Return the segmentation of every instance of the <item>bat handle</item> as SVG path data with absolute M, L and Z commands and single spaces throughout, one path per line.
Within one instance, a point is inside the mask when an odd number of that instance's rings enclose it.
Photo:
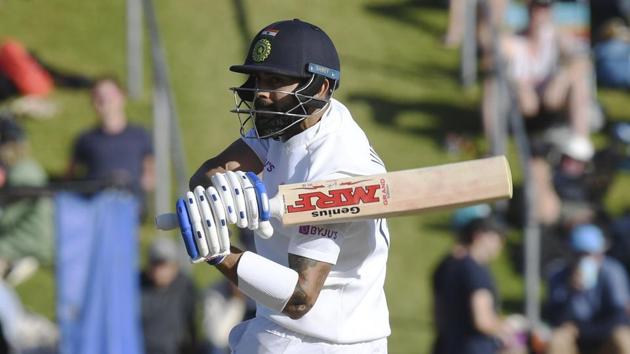
M 177 218 L 177 215 L 174 213 L 164 213 L 166 214 L 161 214 L 156 216 L 155 219 L 155 225 L 157 229 L 166 231 L 174 229 L 178 227 L 179 225 Z

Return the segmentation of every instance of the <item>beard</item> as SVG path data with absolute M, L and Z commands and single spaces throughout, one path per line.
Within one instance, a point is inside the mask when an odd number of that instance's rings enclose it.
M 298 105 L 297 99 L 292 96 L 288 96 L 278 101 L 266 104 L 259 100 L 254 101 L 254 107 L 256 111 L 254 121 L 259 136 L 272 136 L 290 125 L 301 117 L 293 117 L 284 115 L 284 113 L 298 111 L 294 108 Z M 297 113 L 304 113 L 302 112 L 294 112 Z

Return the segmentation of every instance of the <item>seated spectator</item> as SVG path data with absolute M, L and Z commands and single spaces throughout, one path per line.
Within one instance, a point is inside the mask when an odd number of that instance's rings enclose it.
M 474 218 L 465 225 L 458 234 L 458 241 L 453 250 L 442 259 L 433 274 L 434 316 L 437 336 L 433 346 L 433 354 L 448 354 L 499 353 L 500 348 L 513 346 L 513 328 L 498 315 L 499 301 L 494 279 L 487 265 L 498 256 L 503 244 L 503 230 L 490 217 Z
M 7 281 L 15 285 L 32 275 L 37 268 L 39 264 L 51 264 L 53 255 L 53 213 L 51 199 L 43 197 L 31 197 L 27 198 L 1 198 L 0 203 L 0 269 L 0 273 L 7 277 Z M 2 190 L 6 191 L 12 188 L 44 186 L 47 182 L 47 176 L 40 164 L 31 157 L 28 142 L 23 128 L 8 116 L 0 118 L 0 160 L 5 177 Z
M 148 252 L 148 265 L 141 275 L 142 323 L 145 353 L 158 354 L 180 354 L 196 352 L 196 331 L 195 320 L 196 289 L 191 279 L 181 272 L 178 264 L 179 258 L 177 244 L 171 239 L 163 237 L 157 237 L 151 244 Z
M 232 283 L 229 280 L 222 278 L 204 291 L 203 295 L 203 319 L 202 323 L 204 335 L 208 343 L 207 354 L 226 354 L 230 353 L 228 342 L 229 334 L 234 326 L 255 316 L 255 303 L 248 298 Z
M 623 89 L 630 89 L 630 50 L 630 27 L 619 18 L 615 18 L 603 24 L 596 43 L 593 48 L 595 67 L 598 85 L 602 87 L 618 88 Z
M 558 142 L 557 150 L 560 154 L 558 164 L 541 157 L 534 157 L 530 163 L 532 171 L 532 176 L 536 190 L 536 204 L 535 209 L 538 222 L 545 226 L 567 225 L 588 222 L 592 220 L 596 206 L 592 205 L 588 186 L 586 182 L 587 168 L 594 154 L 594 148 L 589 139 L 579 135 L 572 135 Z
M 630 353 L 630 330 L 627 309 L 630 301 L 628 277 L 620 263 L 605 255 L 606 247 L 606 240 L 600 228 L 592 224 L 575 226 L 570 235 L 570 245 L 574 255 L 573 259 L 566 264 L 561 265 L 549 276 L 546 309 L 546 315 L 554 328 L 548 347 L 547 354 L 597 353 L 616 354 Z
M 203 350 L 205 354 L 229 354 L 230 350 L 228 344 L 228 340 L 230 332 L 234 326 L 255 316 L 256 308 L 256 304 L 253 300 L 246 296 L 232 283 L 226 279 L 222 278 L 207 288 L 202 295 L 203 314 L 202 319 L 202 331 L 205 337 L 207 344 L 207 350 Z M 251 251 L 255 251 L 254 238 L 254 232 L 247 229 L 238 229 L 238 240 L 242 249 Z
M 567 111 L 567 122 L 574 133 L 588 138 L 593 111 L 593 95 L 590 82 L 592 70 L 587 46 L 575 38 L 559 31 L 553 22 L 551 7 L 553 0 L 530 0 L 528 4 L 529 22 L 523 33 L 508 35 L 501 39 L 500 51 L 507 60 L 508 68 L 507 75 L 515 90 L 520 110 L 526 121 L 527 126 L 532 129 L 549 126 L 554 122 L 548 117 Z
M 92 181 L 111 181 L 129 186 L 144 204 L 146 192 L 153 190 L 155 184 L 153 149 L 151 139 L 145 128 L 129 123 L 125 111 L 125 96 L 123 91 L 114 79 L 107 78 L 97 81 L 92 90 L 92 103 L 99 119 L 98 125 L 80 134 L 74 142 L 72 157 L 66 172 L 67 178 L 82 178 Z
M 23 114 L 36 118 L 49 118 L 56 113 L 56 106 L 47 98 L 55 87 L 61 87 L 75 89 L 82 89 L 90 87 L 93 83 L 91 79 L 79 74 L 67 72 L 54 67 L 37 56 L 16 39 L 5 39 L 0 44 L 0 102 L 11 99 L 15 99 L 11 105 L 13 111 L 17 114 Z
M 58 352 L 59 338 L 59 330 L 56 325 L 42 315 L 27 310 L 18 295 L 12 287 L 0 279 L 0 353 L 23 354 L 52 354 Z
M 606 28 L 611 20 L 620 20 L 623 25 L 630 25 L 630 1 L 626 0 L 589 0 L 590 10 L 591 34 L 591 44 L 596 45 L 601 38 L 601 34 L 606 31 L 605 26 Z

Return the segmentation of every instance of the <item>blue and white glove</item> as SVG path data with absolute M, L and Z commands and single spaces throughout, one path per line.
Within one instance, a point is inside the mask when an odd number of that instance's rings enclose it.
M 187 252 L 193 263 L 207 262 L 214 265 L 221 263 L 226 255 L 230 253 L 230 246 L 229 233 L 223 205 L 214 187 L 209 187 L 207 190 L 198 185 L 193 192 L 186 192 L 186 198 L 180 198 L 177 202 L 176 206 L 177 218 L 182 237 L 186 246 Z
M 229 171 L 224 174 L 222 173 L 215 174 L 211 179 L 214 186 L 219 193 L 224 204 L 227 217 L 230 224 L 235 224 L 241 228 L 248 228 L 255 231 L 260 237 L 265 238 L 271 237 L 273 233 L 273 229 L 269 221 L 270 216 L 269 209 L 269 202 L 264 185 L 255 173 L 251 172 L 245 173 L 241 171 Z
M 193 263 L 206 262 L 215 265 L 221 263 L 230 252 L 230 244 L 228 224 L 235 224 L 241 228 L 248 228 L 255 231 L 260 237 L 267 238 L 271 236 L 273 232 L 269 219 L 269 204 L 267 195 L 263 184 L 253 172 L 246 173 L 229 171 L 225 173 L 216 174 L 212 178 L 213 185 L 205 189 L 201 186 L 196 186 L 192 192 L 187 192 L 185 198 L 178 199 L 176 207 L 177 220 L 187 251 Z M 167 219 L 161 216 L 155 221 L 159 228 L 166 229 Z

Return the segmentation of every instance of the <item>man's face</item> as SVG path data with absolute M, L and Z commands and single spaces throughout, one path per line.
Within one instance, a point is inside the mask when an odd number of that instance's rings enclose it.
M 125 100 L 124 95 L 115 83 L 109 80 L 105 80 L 98 83 L 94 88 L 92 94 L 92 102 L 95 109 L 101 118 L 105 119 L 112 116 L 121 114 L 124 109 L 124 104 Z
M 550 22 L 552 17 L 552 12 L 551 7 L 552 6 L 548 5 L 535 4 L 530 7 L 531 26 L 536 27 Z
M 504 241 L 501 235 L 494 231 L 484 231 L 476 235 L 476 239 L 480 241 L 480 247 L 483 247 L 485 257 L 487 261 L 491 261 L 495 259 L 499 256 L 502 249 Z
M 568 156 L 563 156 L 561 160 L 560 166 L 563 173 L 569 176 L 575 177 L 579 177 L 585 174 L 586 168 L 586 162 L 574 159 Z
M 297 102 L 296 101 L 294 96 L 290 94 L 296 89 L 299 83 L 299 79 L 273 74 L 260 73 L 255 75 L 256 81 L 256 88 L 263 91 L 256 93 L 255 106 L 256 109 L 264 110 L 285 112 L 294 107 Z
M 178 273 L 179 269 L 178 265 L 174 262 L 166 261 L 161 261 L 157 262 L 150 263 L 149 275 L 157 287 L 167 287 L 173 282 L 176 277 Z
M 256 89 L 261 90 L 255 94 L 254 104 L 254 108 L 259 111 L 282 112 L 288 112 L 301 114 L 305 112 L 297 111 L 292 111 L 298 104 L 297 99 L 291 93 L 299 86 L 299 79 L 290 77 L 272 74 L 260 73 L 255 75 L 256 83 Z M 256 126 L 261 136 L 280 130 L 290 123 L 290 119 L 282 115 L 257 112 L 255 117 L 256 121 Z

